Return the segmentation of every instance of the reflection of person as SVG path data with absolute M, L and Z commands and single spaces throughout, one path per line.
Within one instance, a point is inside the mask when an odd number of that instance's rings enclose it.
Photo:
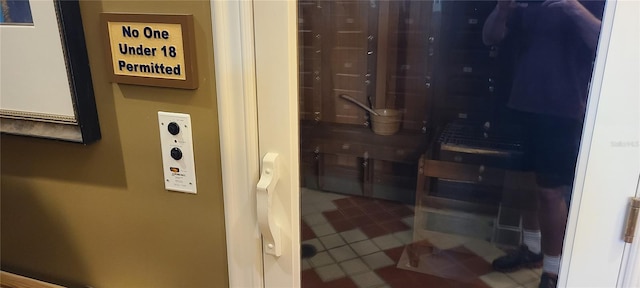
M 598 40 L 604 1 L 555 0 L 518 2 L 511 0 L 498 0 L 497 5 L 485 22 L 483 29 L 483 41 L 488 45 L 497 45 L 508 39 L 513 45 L 515 58 L 513 80 L 509 104 L 522 124 L 526 135 L 527 157 L 531 159 L 536 175 L 538 207 L 530 211 L 523 211 L 523 247 L 493 261 L 494 270 L 506 272 L 525 267 L 544 267 L 540 287 L 556 287 L 557 278 L 568 211 L 568 204 L 564 199 L 572 184 L 580 138 L 592 65 Z

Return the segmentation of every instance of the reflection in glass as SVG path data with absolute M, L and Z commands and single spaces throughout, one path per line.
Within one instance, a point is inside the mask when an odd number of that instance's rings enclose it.
M 553 287 L 561 250 L 586 100 L 605 1 L 299 1 L 299 86 L 302 196 L 303 286 L 386 285 L 393 287 L 490 286 L 506 281 L 513 285 Z M 400 130 L 387 136 L 376 132 L 374 114 L 346 99 L 352 99 L 371 109 L 391 109 L 401 112 Z

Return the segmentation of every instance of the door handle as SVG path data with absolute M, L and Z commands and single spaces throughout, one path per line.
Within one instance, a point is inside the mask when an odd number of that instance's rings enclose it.
M 263 249 L 266 253 L 277 257 L 281 256 L 281 246 L 280 227 L 275 221 L 272 212 L 272 198 L 279 179 L 279 161 L 277 153 L 268 153 L 263 157 L 260 179 L 257 184 L 257 212 L 259 228 L 263 238 Z

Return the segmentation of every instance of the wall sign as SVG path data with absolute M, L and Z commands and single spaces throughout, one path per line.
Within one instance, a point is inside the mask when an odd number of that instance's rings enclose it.
M 108 58 L 110 63 L 112 82 L 131 84 L 189 89 L 194 89 L 198 88 L 197 68 L 195 58 L 193 19 L 192 15 L 123 14 L 102 13 L 102 21 L 108 45 Z

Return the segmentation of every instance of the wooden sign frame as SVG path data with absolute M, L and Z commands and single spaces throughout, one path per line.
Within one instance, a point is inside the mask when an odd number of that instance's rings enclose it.
M 134 14 L 112 13 L 101 13 L 101 22 L 103 37 L 105 40 L 106 52 L 110 71 L 111 81 L 115 83 L 132 84 L 136 85 L 190 89 L 198 89 L 198 81 L 194 27 L 193 16 L 189 14 Z M 115 73 L 112 63 L 113 59 L 113 52 L 111 48 L 111 40 L 109 34 L 109 22 L 151 23 L 170 24 L 178 24 L 181 26 L 184 58 L 184 64 L 185 80 L 177 79 L 170 79 L 154 78 L 141 76 L 119 75 Z

